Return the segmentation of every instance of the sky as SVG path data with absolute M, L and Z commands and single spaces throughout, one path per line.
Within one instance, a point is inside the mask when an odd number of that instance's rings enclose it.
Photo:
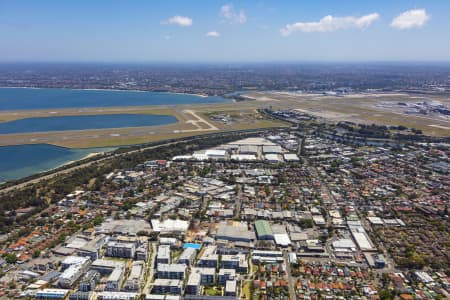
M 105 62 L 280 62 L 363 61 L 450 61 L 450 0 L 280 0 L 266 1 L 166 0 L 162 1 L 140 0 L 0 0 L 0 61 L 7 62 L 49 61 L 86 62 L 94 61 Z

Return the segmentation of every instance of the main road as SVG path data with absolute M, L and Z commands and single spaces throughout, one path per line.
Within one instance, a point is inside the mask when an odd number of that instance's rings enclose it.
M 288 255 L 288 251 L 285 250 L 283 253 L 284 254 L 284 258 L 286 265 L 286 271 L 288 279 L 288 284 L 290 299 L 292 300 L 296 300 L 296 294 L 294 286 L 294 280 L 292 277 L 289 259 Z

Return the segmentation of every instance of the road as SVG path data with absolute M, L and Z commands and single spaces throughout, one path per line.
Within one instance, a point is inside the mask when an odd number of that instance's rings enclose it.
M 288 283 L 290 299 L 292 300 L 296 300 L 296 294 L 294 286 L 294 280 L 292 277 L 290 264 L 289 262 L 288 251 L 284 251 L 284 258 L 286 265 L 286 271 L 288 279 Z
M 241 207 L 242 199 L 242 185 L 238 184 L 237 187 L 236 199 L 234 213 L 234 217 L 236 218 L 240 218 Z
M 149 262 L 147 266 L 149 272 L 148 273 L 143 291 L 144 294 L 150 294 L 150 283 L 154 275 L 154 265 L 157 252 L 156 244 L 157 243 L 153 242 L 151 244 L 152 249 L 151 256 Z
M 330 202 L 326 205 L 328 209 L 331 208 L 335 208 L 337 204 L 334 196 L 326 180 L 323 180 L 322 176 L 321 176 L 319 171 L 316 166 L 313 166 L 305 157 L 304 161 L 305 165 L 311 173 L 314 173 L 315 177 L 316 178 L 320 181 L 321 185 L 321 192 L 323 192 L 327 194 L 329 201 Z M 332 225 L 331 219 L 329 216 L 325 216 L 327 221 L 327 227 L 333 226 Z

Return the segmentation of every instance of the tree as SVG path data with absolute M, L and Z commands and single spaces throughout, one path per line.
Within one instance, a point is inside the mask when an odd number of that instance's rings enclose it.
M 103 224 L 104 219 L 102 215 L 98 215 L 94 218 L 93 222 L 94 226 L 97 226 L 101 224 L 102 222 Z
M 58 242 L 60 243 L 64 242 L 67 236 L 65 233 L 61 233 L 58 237 Z
M 132 208 L 133 204 L 131 201 L 127 200 L 124 202 L 123 209 L 124 210 L 126 211 Z
M 391 295 L 391 292 L 390 291 L 385 289 L 385 290 L 380 291 L 379 293 L 380 299 L 384 300 L 388 300 L 393 299 Z
M 18 260 L 16 255 L 11 253 L 12 254 L 7 254 L 5 258 L 6 262 L 10 264 L 16 263 L 17 261 Z
M 298 222 L 299 225 L 303 228 L 312 228 L 313 226 L 313 220 L 311 219 L 306 218 L 304 219 L 300 219 Z
M 32 256 L 34 258 L 36 258 L 40 256 L 41 252 L 41 251 L 37 249 L 33 251 Z

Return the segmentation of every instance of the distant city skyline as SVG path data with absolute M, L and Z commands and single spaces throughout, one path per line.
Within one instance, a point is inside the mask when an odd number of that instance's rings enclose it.
M 450 61 L 450 9 L 447 0 L 429 0 L 369 1 L 365 0 L 337 1 L 324 0 L 312 1 L 174 1 L 109 1 L 103 0 L 91 1 L 13 0 L 0 0 L 0 62 L 218 62 L 309 62 L 332 61 L 336 62 L 405 61 Z

